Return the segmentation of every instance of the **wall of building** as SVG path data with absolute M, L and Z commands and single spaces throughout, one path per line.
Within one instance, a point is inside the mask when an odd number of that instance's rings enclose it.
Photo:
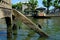
M 7 17 L 11 17 L 12 13 L 11 15 L 11 10 L 10 9 L 12 9 L 11 4 L 11 0 L 1 0 L 0 3 L 0 18 Z M 5 9 L 6 8 L 7 8 L 9 9 Z
M 11 0 L 1 0 L 0 3 L 0 28 L 5 29 L 3 28 L 7 28 L 10 26 L 8 26 L 6 25 L 6 21 L 5 17 L 9 17 L 12 18 L 12 11 L 9 9 L 12 9 L 11 4 Z M 10 29 L 6 29 L 8 30 Z M 7 20 L 7 22 L 8 22 L 8 21 Z M 10 27 L 11 28 L 11 25 Z
M 0 3 L 0 7 L 9 8 L 11 8 L 11 0 L 1 0 Z

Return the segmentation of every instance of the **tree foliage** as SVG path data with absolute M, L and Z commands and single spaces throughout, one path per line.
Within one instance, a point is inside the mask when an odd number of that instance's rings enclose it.
M 52 0 L 43 0 L 42 4 L 43 2 L 43 4 L 47 9 L 47 15 L 49 12 L 49 8 L 52 4 Z
M 18 3 L 17 4 L 17 8 L 20 9 L 22 8 L 22 3 L 20 2 Z
M 60 10 L 60 0 L 58 2 L 58 7 Z
M 56 9 L 60 9 L 60 0 L 43 0 L 43 4 L 47 9 L 47 15 L 49 12 L 49 7 L 52 6 L 54 7 L 54 13 Z
M 11 5 L 13 6 L 11 7 L 18 10 L 22 10 L 22 3 L 20 2 L 16 4 Z
M 32 12 L 33 14 L 32 10 L 33 12 L 38 5 L 38 0 L 29 0 L 28 3 L 24 4 L 28 6 L 28 8 L 24 10 L 26 14 L 27 13 L 31 13 Z
M 57 9 L 59 5 L 58 6 L 58 1 L 60 0 L 55 0 L 53 4 L 53 6 Z
M 60 0 L 54 0 L 53 4 L 54 8 L 54 13 L 56 9 L 60 9 Z
M 18 4 L 12 4 L 12 8 L 16 9 L 17 5 Z
M 28 3 L 30 8 L 33 10 L 37 7 L 38 3 L 38 1 L 36 0 L 30 0 Z

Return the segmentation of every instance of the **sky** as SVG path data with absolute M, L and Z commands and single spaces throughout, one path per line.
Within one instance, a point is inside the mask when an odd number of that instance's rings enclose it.
M 19 2 L 28 2 L 28 0 L 12 0 L 12 4 L 15 4 Z M 42 0 L 38 0 L 38 7 L 44 7 L 42 3 Z M 55 8 L 51 6 L 50 9 Z
M 12 0 L 12 4 L 14 4 L 20 2 L 28 2 L 28 0 Z M 38 7 L 43 7 L 42 2 L 42 0 L 38 0 Z

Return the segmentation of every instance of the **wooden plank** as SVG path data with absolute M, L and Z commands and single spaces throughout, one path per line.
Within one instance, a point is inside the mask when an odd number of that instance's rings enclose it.
M 49 37 L 48 36 L 44 31 L 41 30 L 43 29 L 41 29 L 34 23 L 29 19 L 21 13 L 18 11 L 13 9 L 13 12 L 14 16 L 20 20 L 27 25 L 36 32 L 41 36 L 45 37 Z

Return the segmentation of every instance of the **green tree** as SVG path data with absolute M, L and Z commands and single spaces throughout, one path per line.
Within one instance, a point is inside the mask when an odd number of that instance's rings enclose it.
M 60 0 L 58 2 L 58 7 L 60 11 Z
M 36 0 L 29 0 L 28 3 L 26 3 L 24 4 L 28 6 L 28 8 L 24 10 L 26 14 L 27 13 L 30 14 L 28 13 L 33 13 L 32 10 L 33 12 L 38 5 L 38 1 Z M 29 11 L 26 11 L 27 10 Z
M 54 8 L 55 6 L 54 13 L 55 11 L 55 10 L 59 8 L 58 1 L 60 0 L 55 0 L 53 3 Z
M 18 4 L 12 4 L 12 8 L 15 9 L 16 9 L 17 5 Z
M 49 8 L 52 4 L 52 0 L 43 0 L 43 4 L 47 9 L 47 15 L 49 12 Z
M 13 6 L 11 7 L 20 11 L 22 11 L 22 3 L 20 2 L 16 4 L 11 5 Z
M 17 4 L 17 10 L 20 10 L 21 12 L 22 8 L 22 3 L 20 2 L 18 3 Z
M 33 10 L 35 10 L 36 6 L 37 8 L 38 2 L 37 0 L 30 0 L 29 3 L 30 8 Z

